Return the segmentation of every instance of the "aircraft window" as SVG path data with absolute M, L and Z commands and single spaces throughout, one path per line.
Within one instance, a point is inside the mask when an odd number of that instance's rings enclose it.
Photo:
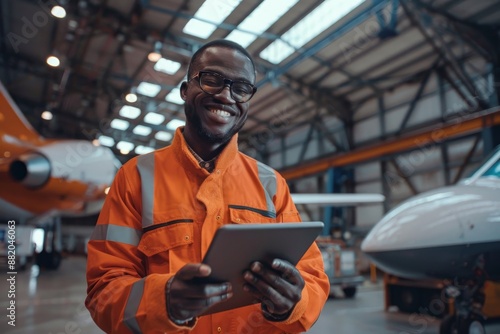
M 500 152 L 500 145 L 498 145 L 494 150 L 487 155 L 477 167 L 473 169 L 473 171 L 469 173 L 466 179 L 473 177 L 482 167 L 496 155 Z M 497 161 L 485 172 L 479 175 L 476 177 L 487 176 L 500 177 L 500 173 L 499 166 L 500 162 L 499 157 L 497 157 Z
M 492 176 L 500 178 L 500 160 L 498 160 L 495 164 L 490 167 L 482 176 Z

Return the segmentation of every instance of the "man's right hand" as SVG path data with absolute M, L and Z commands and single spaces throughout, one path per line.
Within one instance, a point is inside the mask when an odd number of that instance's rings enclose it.
M 171 319 L 175 321 L 186 321 L 197 317 L 210 307 L 216 304 L 232 297 L 232 288 L 230 283 L 203 283 L 198 278 L 209 277 L 212 268 L 205 264 L 186 264 L 171 278 L 171 282 L 167 283 L 167 308 Z

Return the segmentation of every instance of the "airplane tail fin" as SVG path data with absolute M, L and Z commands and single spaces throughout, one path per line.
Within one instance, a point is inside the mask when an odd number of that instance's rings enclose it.
M 0 81 L 0 128 L 3 132 L 23 141 L 37 141 L 43 139 L 36 131 L 27 120 L 2 83 Z

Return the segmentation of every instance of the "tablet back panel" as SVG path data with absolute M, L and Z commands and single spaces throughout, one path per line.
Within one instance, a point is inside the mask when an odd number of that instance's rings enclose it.
M 211 266 L 212 272 L 209 281 L 216 282 L 222 282 L 227 281 L 231 282 L 233 290 L 233 297 L 212 307 L 204 313 L 205 315 L 256 303 L 250 294 L 243 290 L 243 272 L 249 269 L 251 262 L 259 261 L 269 265 L 274 258 L 283 259 L 295 265 L 315 240 L 323 228 L 323 222 L 303 222 L 299 223 L 272 223 L 250 224 L 235 224 L 225 225 L 218 229 L 214 238 L 202 262 Z

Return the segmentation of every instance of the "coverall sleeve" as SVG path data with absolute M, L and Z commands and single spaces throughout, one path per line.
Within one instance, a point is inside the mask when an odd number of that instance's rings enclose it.
M 311 328 L 318 318 L 324 305 L 328 298 L 330 287 L 329 279 L 324 270 L 324 265 L 321 253 L 315 242 L 314 242 L 296 266 L 305 281 L 305 285 L 302 294 L 301 299 L 296 305 L 291 314 L 286 320 L 278 322 L 273 322 L 274 326 L 286 332 L 297 333 L 306 331 Z M 292 200 L 286 181 L 278 175 L 278 183 L 277 194 L 275 200 L 275 204 L 277 212 L 278 220 L 284 222 L 301 221 L 300 216 Z
M 138 173 L 121 168 L 118 172 L 105 202 L 94 231 L 88 244 L 87 275 L 87 297 L 85 303 L 95 323 L 106 333 L 161 333 L 178 330 L 187 327 L 180 327 L 171 321 L 167 315 L 165 289 L 168 280 L 173 274 L 153 274 L 147 275 L 143 255 L 137 248 L 142 234 L 141 209 L 141 193 Z

